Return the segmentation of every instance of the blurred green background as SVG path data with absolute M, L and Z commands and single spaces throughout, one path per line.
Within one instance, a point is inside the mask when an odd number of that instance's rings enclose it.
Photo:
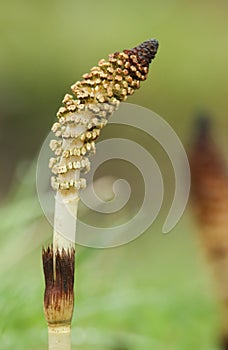
M 151 109 L 167 120 L 188 148 L 194 116 L 200 110 L 208 110 L 214 119 L 218 142 L 226 151 L 227 141 L 227 115 L 228 50 L 227 1 L 179 1 L 103 1 L 41 1 L 15 0 L 2 3 L 0 15 L 0 159 L 1 165 L 0 180 L 0 241 L 1 245 L 0 264 L 0 340 L 2 349 L 30 349 L 39 350 L 47 348 L 46 326 L 42 310 L 44 284 L 41 263 L 41 247 L 50 237 L 52 229 L 44 217 L 36 196 L 35 177 L 37 155 L 44 139 L 49 132 L 64 94 L 69 91 L 69 87 L 102 58 L 106 58 L 109 53 L 132 47 L 152 37 L 158 38 L 160 45 L 158 55 L 151 68 L 149 78 L 129 101 Z M 161 234 L 162 218 L 136 241 L 116 249 L 100 250 L 78 247 L 76 282 L 77 288 L 77 303 L 73 321 L 73 349 L 89 350 L 98 349 L 126 350 L 153 349 L 190 350 L 195 349 L 216 350 L 220 319 L 219 307 L 215 299 L 210 275 L 198 245 L 197 232 L 191 213 L 187 210 L 181 221 L 171 233 L 165 236 Z M 161 168 L 168 169 L 168 159 L 161 154 Z M 170 175 L 164 174 L 167 182 Z

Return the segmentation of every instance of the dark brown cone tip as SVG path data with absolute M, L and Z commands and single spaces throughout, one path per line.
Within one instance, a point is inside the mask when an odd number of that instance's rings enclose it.
M 212 140 L 212 123 L 210 117 L 206 113 L 202 113 L 198 115 L 195 122 L 195 126 L 194 130 L 193 137 L 195 144 L 197 144 L 201 146 L 208 143 L 208 140 Z
M 196 119 L 196 131 L 198 135 L 199 138 L 201 138 L 205 136 L 207 136 L 211 134 L 211 120 L 208 114 L 204 112 L 199 114 Z
M 50 324 L 63 324 L 70 323 L 72 318 L 74 302 L 74 263 L 75 251 L 74 249 L 65 251 L 64 249 L 57 251 L 55 256 L 56 272 L 56 277 L 54 280 L 53 259 L 54 255 L 52 246 L 47 248 L 48 249 L 43 249 L 42 255 L 45 280 L 44 308 L 47 321 Z
M 220 175 L 218 176 L 222 177 L 226 177 L 227 173 L 226 164 L 219 148 L 216 144 L 213 138 L 212 133 L 212 127 L 210 118 L 205 115 L 202 115 L 197 118 L 195 125 L 195 128 L 193 138 L 193 146 L 192 151 L 190 155 L 190 163 L 192 178 L 193 183 L 199 180 L 199 177 L 202 175 L 202 182 L 203 180 L 203 176 L 201 171 L 207 175 L 207 173 Z
M 130 50 L 125 50 L 123 51 L 129 55 L 136 55 L 138 59 L 139 63 L 140 63 L 144 66 L 149 66 L 152 60 L 155 56 L 157 52 L 159 45 L 158 41 L 155 39 L 151 39 L 147 41 L 146 41 Z

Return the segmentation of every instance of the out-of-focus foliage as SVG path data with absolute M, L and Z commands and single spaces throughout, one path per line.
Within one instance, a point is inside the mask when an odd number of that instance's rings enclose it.
M 1 316 L 0 327 L 1 349 L 44 349 L 47 343 L 45 322 L 42 311 L 43 279 L 41 268 L 41 245 L 50 237 L 51 228 L 44 218 L 36 197 L 35 184 L 35 159 L 44 138 L 48 134 L 63 95 L 69 91 L 69 87 L 102 58 L 112 52 L 131 47 L 151 37 L 157 38 L 160 43 L 159 53 L 151 68 L 150 76 L 141 89 L 129 101 L 152 109 L 167 120 L 186 144 L 194 113 L 200 109 L 208 109 L 215 118 L 221 144 L 226 146 L 227 134 L 227 72 L 228 53 L 227 42 L 228 32 L 227 19 L 228 3 L 224 1 L 156 1 L 143 0 L 139 2 L 127 1 L 43 1 L 14 0 L 2 2 L 0 14 L 0 41 L 1 45 L 0 62 L 0 198 L 5 196 L 0 209 L 0 241 L 1 245 L 0 264 L 0 308 Z M 161 236 L 159 223 L 137 240 L 123 247 L 106 251 L 78 248 L 77 275 L 77 302 L 73 324 L 73 349 L 90 350 L 94 349 L 127 350 L 141 349 L 202 350 L 216 350 L 216 338 L 219 325 L 218 307 L 213 299 L 207 271 L 201 260 L 190 219 L 186 217 L 169 236 Z

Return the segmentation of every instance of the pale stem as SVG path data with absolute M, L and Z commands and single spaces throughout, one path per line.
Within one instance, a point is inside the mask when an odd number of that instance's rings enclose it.
M 69 201 L 65 201 L 58 191 L 55 198 L 55 214 L 54 221 L 53 244 L 53 254 L 54 280 L 56 276 L 55 259 L 56 253 L 59 248 L 60 252 L 63 248 L 65 251 L 73 249 L 75 245 L 76 235 L 77 214 L 78 204 L 79 198 Z
M 66 326 L 50 327 L 49 325 L 48 330 L 49 346 L 49 350 L 70 350 L 71 348 L 71 330 L 70 326 Z
M 64 248 L 65 250 L 69 249 L 73 247 L 75 243 L 76 233 L 76 220 L 78 205 L 78 198 L 68 203 L 64 201 L 61 195 L 57 192 L 55 199 L 55 215 L 54 222 L 53 245 L 53 251 Z

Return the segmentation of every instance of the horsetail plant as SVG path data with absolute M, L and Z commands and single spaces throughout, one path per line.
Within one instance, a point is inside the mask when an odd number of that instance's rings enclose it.
M 66 94 L 63 100 L 63 105 L 57 113 L 58 122 L 54 123 L 52 130 L 58 140 L 51 140 L 50 147 L 55 155 L 50 161 L 49 166 L 53 174 L 51 181 L 52 188 L 56 191 L 55 202 L 55 210 L 53 244 L 43 250 L 43 264 L 45 279 L 44 310 L 48 325 L 49 341 L 49 350 L 71 350 L 70 331 L 74 305 L 74 267 L 75 249 L 74 245 L 76 234 L 77 210 L 80 190 L 86 187 L 86 180 L 80 175 L 90 170 L 90 163 L 88 156 L 95 151 L 95 141 L 98 137 L 102 128 L 107 124 L 108 118 L 118 107 L 120 102 L 124 101 L 140 87 L 140 83 L 147 78 L 150 62 L 155 57 L 158 47 L 157 40 L 151 39 L 130 50 L 126 50 L 109 55 L 109 60 L 100 60 L 97 66 L 92 68 L 89 73 L 83 75 L 83 80 L 75 83 L 71 88 L 72 94 Z
M 192 192 L 193 206 L 199 225 L 199 231 L 201 242 L 207 258 L 212 269 L 218 289 L 219 298 L 222 304 L 223 319 L 221 349 L 228 350 L 228 255 L 228 173 L 225 161 L 216 143 L 213 138 L 210 121 L 205 115 L 199 119 L 197 126 L 197 133 L 190 157 L 190 163 L 192 179 Z

